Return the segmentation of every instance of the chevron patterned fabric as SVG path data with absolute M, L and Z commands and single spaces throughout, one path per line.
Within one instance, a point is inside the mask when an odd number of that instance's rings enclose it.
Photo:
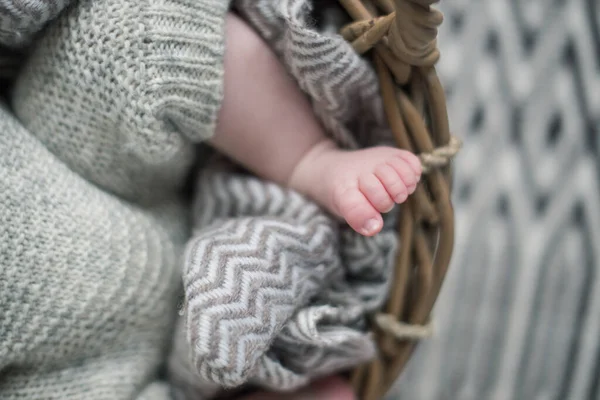
M 180 325 L 185 332 L 178 340 L 190 345 L 172 357 L 172 371 L 177 371 L 173 379 L 178 382 L 185 382 L 198 389 L 195 396 L 216 384 L 225 387 L 235 387 L 248 383 L 279 390 L 290 390 L 304 385 L 311 379 L 331 373 L 371 358 L 375 351 L 371 339 L 364 332 L 364 314 L 380 305 L 387 290 L 388 278 L 395 248 L 395 233 L 389 230 L 375 238 L 362 238 L 341 227 L 315 205 L 297 194 L 249 176 L 237 175 L 207 168 L 199 177 L 195 224 L 198 228 L 188 244 L 185 258 L 184 281 L 186 300 Z M 190 373 L 180 368 L 185 364 L 195 373 L 186 379 L 181 375 Z M 181 360 L 191 355 L 191 360 Z
M 396 232 L 389 228 L 375 238 L 362 237 L 323 213 L 317 206 L 297 194 L 254 178 L 209 166 L 198 178 L 193 239 L 188 243 L 183 274 L 186 300 L 180 325 L 181 334 L 171 359 L 171 373 L 187 397 L 206 395 L 205 387 L 235 387 L 248 383 L 279 390 L 291 390 L 306 384 L 310 380 L 366 361 L 374 355 L 374 344 L 366 332 L 364 314 L 380 307 L 388 290 L 390 272 L 397 244 Z M 384 119 L 376 76 L 370 66 L 339 36 L 314 29 L 315 16 L 308 0 L 240 0 L 234 5 L 272 46 L 302 88 L 309 96 L 318 115 L 338 142 L 348 148 L 389 141 L 391 136 Z

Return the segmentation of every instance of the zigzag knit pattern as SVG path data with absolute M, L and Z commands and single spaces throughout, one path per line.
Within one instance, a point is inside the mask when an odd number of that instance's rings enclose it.
M 337 34 L 329 34 L 328 30 L 336 32 L 339 28 L 329 26 L 326 19 L 327 13 L 341 13 L 340 9 L 316 7 L 313 14 L 313 2 L 309 0 L 288 0 L 284 1 L 264 0 L 239 0 L 233 3 L 240 12 L 269 43 L 284 63 L 301 88 L 310 96 L 316 113 L 326 128 L 341 145 L 352 147 L 380 144 L 391 137 L 386 124 L 376 75 L 366 60 L 358 56 L 347 41 Z M 316 31 L 314 13 L 322 14 L 325 26 Z
M 326 219 L 315 213 L 315 208 L 307 217 L 314 217 L 307 223 L 282 216 L 264 217 L 243 217 L 226 220 L 219 220 L 200 232 L 190 244 L 187 251 L 184 283 L 186 290 L 188 325 L 195 327 L 188 334 L 194 349 L 194 362 L 201 375 L 227 386 L 236 386 L 245 382 L 259 361 L 268 363 L 268 358 L 263 358 L 271 343 L 263 338 L 273 336 L 295 312 L 296 307 L 305 305 L 323 286 L 340 262 L 334 258 L 335 242 L 334 231 Z M 263 196 L 255 206 L 259 210 L 263 207 L 291 208 L 302 217 L 302 203 L 276 192 L 275 196 Z M 240 354 L 244 355 L 243 362 L 239 362 Z M 285 200 L 293 200 L 288 205 Z
M 353 245 L 356 241 L 342 241 L 337 224 L 314 204 L 295 193 L 250 177 L 207 169 L 199 178 L 196 223 L 200 227 L 188 245 L 185 257 L 184 284 L 186 296 L 184 315 L 186 331 L 185 338 L 191 349 L 191 367 L 206 384 L 215 383 L 225 387 L 235 387 L 250 382 L 274 389 L 292 389 L 306 384 L 309 379 L 367 360 L 374 354 L 373 344 L 364 331 L 364 314 L 373 304 L 371 292 L 383 292 L 394 242 L 390 231 L 368 245 L 357 246 L 365 252 L 352 257 L 356 265 L 366 265 L 366 261 L 379 272 L 377 278 L 362 284 L 370 289 L 359 290 L 346 279 L 369 269 L 348 268 L 352 263 L 342 264 L 342 255 L 350 252 L 340 250 L 340 244 Z
M 176 341 L 176 349 L 171 358 L 171 376 L 187 398 L 197 397 L 216 385 L 229 388 L 249 383 L 276 390 L 290 390 L 306 384 L 310 380 L 363 362 L 374 356 L 374 346 L 365 329 L 365 314 L 381 305 L 387 292 L 392 262 L 397 242 L 395 231 L 389 229 L 374 238 L 366 238 L 354 233 L 325 214 L 314 204 L 297 194 L 248 176 L 237 175 L 211 164 L 198 178 L 194 220 L 195 232 L 187 247 L 183 275 L 186 300 L 180 327 L 184 332 Z M 316 30 L 309 0 L 239 0 L 234 6 L 269 43 L 312 102 L 316 113 L 332 136 L 344 147 L 358 147 L 385 142 L 391 138 L 383 117 L 376 76 L 371 66 L 338 35 Z

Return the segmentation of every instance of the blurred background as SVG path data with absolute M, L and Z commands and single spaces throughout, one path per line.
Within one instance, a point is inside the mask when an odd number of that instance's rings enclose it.
M 435 335 L 422 343 L 402 376 L 392 398 L 427 400 L 600 399 L 600 151 L 598 137 L 600 130 L 600 0 L 444 0 L 440 7 L 446 18 L 438 36 L 442 57 L 438 69 L 448 94 L 451 129 L 465 144 L 455 163 L 456 177 L 454 200 L 457 216 L 457 240 L 453 262 L 434 315 Z

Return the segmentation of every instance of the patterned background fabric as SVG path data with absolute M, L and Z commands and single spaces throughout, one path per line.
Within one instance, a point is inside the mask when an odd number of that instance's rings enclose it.
M 450 272 L 436 307 L 434 337 L 422 344 L 398 383 L 397 395 L 390 398 L 427 400 L 436 399 L 600 399 L 600 246 L 599 135 L 600 125 L 600 2 L 593 0 L 450 0 L 441 3 L 446 19 L 438 36 L 442 54 L 439 71 L 449 93 L 449 112 L 453 131 L 464 140 L 464 148 L 456 161 L 455 201 L 457 216 L 457 244 Z

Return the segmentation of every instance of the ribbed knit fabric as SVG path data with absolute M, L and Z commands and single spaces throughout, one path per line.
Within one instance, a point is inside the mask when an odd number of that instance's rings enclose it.
M 71 8 L 46 30 L 17 81 L 13 101 L 15 113 L 29 131 L 73 170 L 105 189 L 131 200 L 147 202 L 168 195 L 180 187 L 193 158 L 193 143 L 212 136 L 222 96 L 222 56 L 224 49 L 224 18 L 229 1 L 211 0 L 145 0 L 139 1 L 99 0 L 82 2 Z M 56 135 L 57 130 L 69 133 Z
M 71 1 L 69 0 L 30 0 L 26 1 L 20 0 L 0 0 L 0 44 L 9 47 L 22 47 L 30 43 L 35 35 L 44 27 L 46 23 L 57 16 Z
M 19 66 L 27 55 L 28 47 L 36 36 L 50 20 L 56 17 L 71 1 L 67 0 L 0 0 L 0 88 L 7 86 L 10 80 L 16 76 Z
M 170 347 L 181 279 L 180 259 L 188 231 L 188 215 L 176 191 L 187 176 L 193 159 L 192 144 L 211 136 L 222 96 L 223 27 L 228 2 L 219 0 L 180 1 L 96 0 L 73 3 L 43 29 L 30 49 L 31 55 L 21 69 L 10 99 L 16 117 L 6 108 L 0 108 L 0 333 L 0 399 L 120 400 L 131 399 L 167 400 L 173 397 L 169 385 L 157 379 Z
M 167 203 L 151 209 L 140 209 L 99 190 L 72 172 L 51 154 L 2 108 L 0 114 L 0 263 L 0 399 L 129 399 L 153 379 L 169 345 L 172 319 L 175 313 L 179 275 L 178 259 L 185 236 L 185 215 L 176 203 Z
M 197 179 L 194 234 L 181 258 L 187 225 L 185 210 L 177 206 L 177 194 L 194 159 L 193 145 L 212 136 L 222 96 L 224 21 L 229 4 L 221 0 L 97 0 L 74 3 L 46 27 L 16 81 L 10 101 L 20 124 L 7 114 L 3 120 L 7 136 L 0 139 L 2 157 L 0 211 L 4 219 L 0 228 L 2 263 L 0 309 L 8 310 L 0 327 L 1 349 L 0 398 L 120 399 L 210 396 L 217 389 L 250 383 L 278 390 L 291 390 L 318 378 L 366 361 L 375 354 L 372 340 L 365 330 L 365 314 L 381 306 L 386 292 L 398 237 L 391 228 L 371 239 L 339 226 L 315 204 L 297 194 L 261 180 L 217 171 L 210 165 Z M 317 113 L 334 138 L 348 147 L 388 140 L 375 75 L 368 65 L 342 38 L 313 31 L 310 0 L 238 1 L 238 6 L 268 42 L 314 104 Z M 182 274 L 186 297 L 168 372 L 176 391 L 156 380 L 174 327 L 175 299 Z

